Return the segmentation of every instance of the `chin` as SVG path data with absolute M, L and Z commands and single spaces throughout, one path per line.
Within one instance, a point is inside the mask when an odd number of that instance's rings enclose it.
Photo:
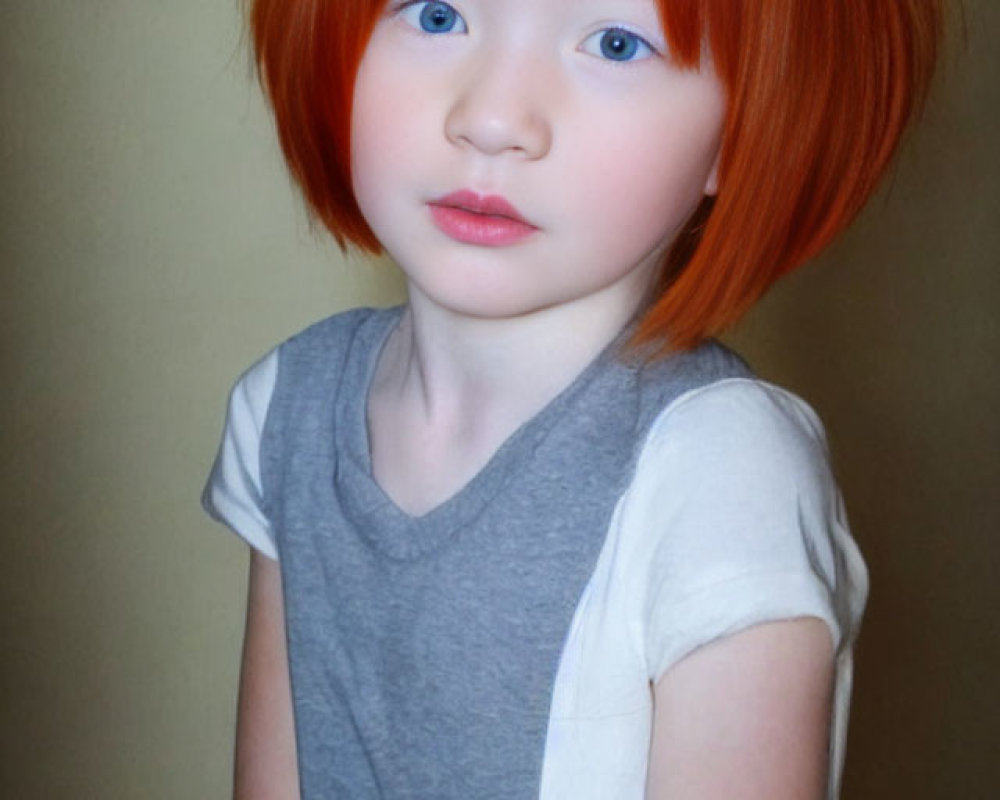
M 523 315 L 551 303 L 542 287 L 536 285 L 537 277 L 533 281 L 531 275 L 516 275 L 517 270 L 509 265 L 489 264 L 466 258 L 456 261 L 447 258 L 429 259 L 431 267 L 397 262 L 404 273 L 411 288 L 411 296 L 418 295 L 427 304 L 454 314 L 485 319 L 495 319 Z
M 554 304 L 541 302 L 530 302 L 488 293 L 450 293 L 445 295 L 422 292 L 425 298 L 436 307 L 451 314 L 472 319 L 489 320 L 500 320 L 521 317 L 541 310 Z

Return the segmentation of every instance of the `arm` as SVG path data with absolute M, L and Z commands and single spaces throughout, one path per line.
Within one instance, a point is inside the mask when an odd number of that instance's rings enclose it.
M 250 567 L 246 627 L 239 693 L 236 739 L 234 800 L 297 800 L 299 796 L 295 738 L 289 676 L 280 570 L 277 562 L 252 549 Z
M 802 618 L 759 625 L 702 647 L 670 668 L 655 685 L 655 710 L 647 789 L 647 800 L 817 800 L 826 796 L 829 733 L 834 669 L 831 638 L 825 623 L 815 618 Z

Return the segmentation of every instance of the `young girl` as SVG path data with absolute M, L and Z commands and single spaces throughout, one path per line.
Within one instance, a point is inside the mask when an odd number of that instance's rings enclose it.
M 405 274 L 410 298 L 404 308 L 356 310 L 321 321 L 273 350 L 238 381 L 204 505 L 253 546 L 237 737 L 236 794 L 242 798 L 544 798 L 548 800 L 638 800 L 642 798 L 818 798 L 838 795 L 851 681 L 851 653 L 867 591 L 866 569 L 848 532 L 818 419 L 799 398 L 757 379 L 737 357 L 709 339 L 749 307 L 777 277 L 815 254 L 855 215 L 874 188 L 929 80 L 941 19 L 934 0 L 453 0 L 255 0 L 250 11 L 256 52 L 288 162 L 312 210 L 340 242 L 391 254 Z

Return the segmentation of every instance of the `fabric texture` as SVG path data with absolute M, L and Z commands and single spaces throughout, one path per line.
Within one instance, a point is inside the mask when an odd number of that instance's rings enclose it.
M 415 519 L 397 508 L 372 479 L 366 428 L 366 394 L 380 349 L 401 310 L 362 310 L 331 317 L 289 340 L 245 374 L 233 390 L 224 438 L 203 498 L 207 509 L 266 555 L 281 559 L 303 798 L 643 798 L 652 709 L 650 684 L 696 647 L 761 622 L 812 615 L 827 622 L 837 653 L 837 692 L 831 727 L 831 795 L 836 797 L 850 692 L 851 650 L 867 592 L 867 574 L 847 528 L 838 491 L 830 473 L 821 425 L 802 400 L 754 378 L 739 359 L 716 343 L 647 366 L 621 361 L 612 346 L 551 403 L 513 435 L 474 479 L 444 504 Z

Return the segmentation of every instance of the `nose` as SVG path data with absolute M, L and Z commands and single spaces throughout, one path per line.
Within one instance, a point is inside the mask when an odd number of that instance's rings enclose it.
M 548 153 L 552 143 L 551 108 L 539 88 L 546 86 L 546 78 L 539 74 L 531 75 L 526 61 L 509 58 L 484 58 L 467 70 L 460 83 L 445 121 L 445 133 L 449 141 L 460 147 L 469 147 L 491 156 L 511 153 L 528 160 L 540 159 Z

